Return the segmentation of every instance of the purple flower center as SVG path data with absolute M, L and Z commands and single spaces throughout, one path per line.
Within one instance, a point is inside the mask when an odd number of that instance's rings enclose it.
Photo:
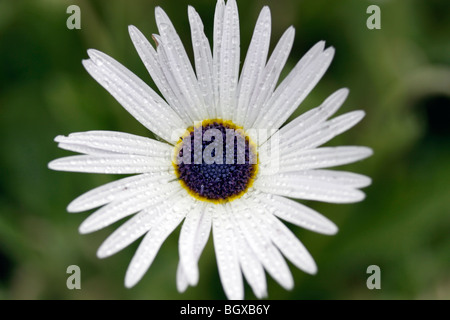
M 255 150 L 252 146 L 248 137 L 231 123 L 215 120 L 204 121 L 202 125 L 190 130 L 190 135 L 184 136 L 179 144 L 178 156 L 175 167 L 181 183 L 189 189 L 190 193 L 204 200 L 215 202 L 224 202 L 240 196 L 250 187 L 257 170 L 257 158 Z

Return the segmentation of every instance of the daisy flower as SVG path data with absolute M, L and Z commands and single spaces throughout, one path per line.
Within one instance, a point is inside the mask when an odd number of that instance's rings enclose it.
M 84 67 L 132 116 L 157 136 L 158 140 L 113 131 L 90 131 L 55 137 L 58 147 L 83 154 L 58 159 L 48 163 L 51 170 L 132 175 L 99 187 L 82 195 L 69 204 L 68 212 L 79 212 L 100 207 L 82 223 L 79 230 L 84 234 L 104 228 L 126 217 L 131 217 L 105 240 L 97 252 L 98 257 L 104 258 L 114 254 L 144 236 L 126 272 L 125 287 L 132 287 L 143 277 L 166 238 L 182 223 L 179 239 L 179 263 L 176 276 L 177 289 L 182 292 L 199 282 L 198 261 L 211 233 L 220 277 L 226 296 L 230 299 L 244 299 L 244 276 L 257 298 L 267 297 L 266 271 L 285 289 L 293 288 L 293 278 L 285 258 L 305 272 L 315 275 L 317 267 L 309 252 L 280 219 L 322 234 L 336 234 L 336 225 L 315 211 L 290 198 L 338 203 L 351 203 L 363 200 L 364 194 L 360 189 L 372 183 L 368 177 L 354 173 L 324 169 L 357 161 L 372 155 L 371 149 L 357 146 L 325 147 L 320 146 L 358 123 L 364 116 L 364 111 L 355 111 L 330 119 L 347 97 L 348 89 L 337 90 L 318 107 L 283 125 L 325 73 L 334 55 L 334 49 L 320 42 L 311 48 L 277 87 L 278 81 L 294 42 L 294 28 L 288 28 L 269 56 L 271 17 L 269 7 L 264 7 L 259 15 L 241 72 L 240 67 L 241 56 L 238 10 L 236 0 L 218 0 L 215 11 L 212 49 L 204 33 L 202 21 L 193 7 L 188 9 L 195 64 L 194 68 L 175 29 L 165 11 L 158 7 L 155 12 L 159 34 L 152 35 L 154 47 L 135 26 L 129 26 L 132 41 L 162 96 L 114 59 L 96 50 L 88 50 L 89 59 L 83 61 Z

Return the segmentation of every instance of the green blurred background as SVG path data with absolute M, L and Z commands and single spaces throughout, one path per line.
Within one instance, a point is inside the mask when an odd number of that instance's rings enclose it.
M 296 39 L 285 74 L 316 41 L 323 40 L 336 48 L 336 56 L 328 72 L 295 114 L 301 113 L 317 105 L 330 94 L 341 87 L 350 87 L 350 96 L 339 113 L 357 109 L 364 109 L 368 115 L 358 126 L 332 141 L 329 145 L 369 145 L 376 154 L 368 160 L 341 168 L 370 175 L 374 183 L 366 189 L 367 199 L 359 204 L 339 205 L 310 202 L 306 203 L 335 222 L 341 230 L 336 236 L 325 236 L 290 226 L 314 256 L 319 268 L 317 276 L 306 275 L 290 264 L 295 280 L 295 289 L 287 292 L 270 278 L 268 282 L 270 299 L 450 299 L 450 125 L 450 2 L 445 0 L 326 1 L 322 0 L 239 0 L 243 56 L 247 49 L 258 13 L 265 4 L 272 9 L 272 48 L 287 27 L 295 25 Z M 178 228 L 165 243 L 144 279 L 133 289 L 125 289 L 123 283 L 126 269 L 139 241 L 111 258 L 99 260 L 95 254 L 99 245 L 121 222 L 94 234 L 80 235 L 76 229 L 88 213 L 68 214 L 65 208 L 73 198 L 94 187 L 118 178 L 114 176 L 49 171 L 46 166 L 50 160 L 71 154 L 58 148 L 52 139 L 57 135 L 90 130 L 115 130 L 146 136 L 153 136 L 126 112 L 112 97 L 91 78 L 81 65 L 88 48 L 96 48 L 114 57 L 146 81 L 153 85 L 128 36 L 127 26 L 133 24 L 148 36 L 157 31 L 153 14 L 155 6 L 162 6 L 172 19 L 192 57 L 186 5 L 192 4 L 203 18 L 207 35 L 211 39 L 215 0 L 147 0 L 125 1 L 0 0 L 0 299 L 225 299 L 220 283 L 211 238 L 200 260 L 200 280 L 198 286 L 182 294 L 176 292 L 175 275 L 178 258 Z M 381 30 L 366 29 L 367 7 L 375 3 L 381 7 Z M 68 30 L 66 9 L 71 3 L 81 7 L 81 30 Z M 378 265 L 381 269 L 381 290 L 368 290 L 366 285 L 368 265 Z M 66 269 L 70 264 L 81 267 L 81 290 L 68 290 Z M 255 296 L 247 285 L 245 297 L 251 299 Z

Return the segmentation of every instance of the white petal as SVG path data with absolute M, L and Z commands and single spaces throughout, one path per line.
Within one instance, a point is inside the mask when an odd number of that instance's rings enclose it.
M 246 201 L 244 200 L 238 203 L 235 201 L 231 203 L 233 210 L 233 216 L 235 220 L 246 239 L 248 244 L 264 267 L 273 278 L 284 288 L 290 290 L 293 286 L 293 279 L 289 269 L 284 259 L 276 247 L 272 243 L 267 233 L 264 233 L 261 229 L 256 215 L 261 214 L 264 209 L 258 206 L 254 207 L 246 206 Z
M 156 94 L 153 90 L 134 74 L 112 58 L 96 50 L 90 49 L 88 53 L 91 59 L 89 60 L 83 60 L 83 64 L 92 77 L 96 80 L 117 99 L 120 104 L 141 123 L 150 130 L 167 141 L 174 142 L 171 136 L 173 131 L 180 128 L 186 127 L 185 123 L 178 116 L 167 104 L 163 99 Z
M 262 229 L 267 231 L 269 233 L 272 240 L 283 254 L 298 268 L 308 273 L 313 274 L 317 273 L 317 267 L 312 257 L 305 247 L 291 231 L 275 217 L 271 214 L 265 214 L 260 216 Z
M 373 151 L 369 148 L 356 146 L 343 146 L 339 147 L 328 147 L 306 150 L 301 149 L 281 156 L 279 163 L 279 168 L 272 169 L 268 164 L 260 169 L 267 171 L 278 171 L 275 173 L 281 173 L 306 170 L 308 169 L 327 168 L 352 163 L 366 158 L 372 155 Z
M 266 63 L 270 43 L 271 25 L 271 19 L 270 10 L 267 6 L 262 9 L 257 22 L 255 28 L 242 71 L 239 83 L 238 92 L 238 104 L 235 113 L 234 120 L 237 125 L 244 125 L 244 121 L 253 91 L 262 72 Z
M 321 181 L 328 183 L 354 188 L 363 188 L 369 186 L 371 183 L 371 179 L 367 176 L 351 172 L 330 170 L 326 169 L 319 169 L 315 170 L 309 170 L 289 173 L 296 177 L 298 177 Z
M 128 30 L 132 41 L 142 61 L 150 74 L 152 79 L 160 90 L 165 88 L 164 84 L 165 79 L 160 66 L 157 59 L 157 54 L 155 49 L 147 39 L 138 28 L 132 25 L 128 25 Z
M 276 89 L 276 94 L 279 94 L 285 90 L 290 86 L 292 86 L 296 79 L 298 80 L 305 71 L 314 64 L 318 62 L 323 54 L 325 46 L 325 41 L 319 41 L 298 61 L 296 65 L 289 73 L 286 77 Z
M 239 261 L 244 275 L 252 289 L 256 297 L 260 299 L 267 297 L 267 285 L 263 266 L 257 257 L 248 244 L 247 241 L 239 228 L 235 228 L 236 232 L 237 249 L 238 251 Z
M 213 213 L 216 209 L 215 204 L 211 204 L 207 203 L 205 208 L 201 217 L 197 231 L 196 237 L 194 245 L 194 253 L 197 261 L 197 263 L 199 259 L 203 250 L 207 243 L 210 233 L 212 225 L 212 217 Z
M 205 208 L 201 216 L 197 230 L 193 249 L 194 251 L 195 263 L 197 264 L 203 250 L 207 243 L 211 229 L 212 219 L 212 215 L 215 210 L 215 205 L 207 203 Z M 189 284 L 185 273 L 183 267 L 179 262 L 177 270 L 177 288 L 179 292 L 184 292 L 187 288 Z
M 169 84 L 173 87 L 176 86 L 183 98 L 187 103 L 184 107 L 193 121 L 199 121 L 207 117 L 206 109 L 202 94 L 199 87 L 197 79 L 189 62 L 189 66 L 184 64 L 180 52 L 184 51 L 184 47 L 177 47 L 176 42 L 172 39 L 177 35 L 167 24 L 162 24 L 160 27 L 160 31 L 163 38 L 158 49 L 158 53 L 163 49 L 169 68 L 165 70 L 165 74 L 171 73 Z
M 176 194 L 169 200 L 163 201 L 154 206 L 146 208 L 134 216 L 122 225 L 107 238 L 98 249 L 97 254 L 98 258 L 104 258 L 113 255 L 129 245 L 150 230 L 150 229 L 159 224 L 165 215 L 172 215 L 174 205 L 183 198 L 180 194 Z
M 206 106 L 206 110 L 209 118 L 215 117 L 214 104 L 215 103 L 213 81 L 213 61 L 211 49 L 208 40 L 205 35 L 203 24 L 200 17 L 193 7 L 189 6 L 188 12 L 189 14 L 189 20 L 191 28 L 192 42 L 194 53 L 196 72 L 199 84 Z
M 266 206 L 268 211 L 273 214 L 286 221 L 306 229 L 319 233 L 330 235 L 336 234 L 338 230 L 337 226 L 331 221 L 312 209 L 292 200 L 280 196 L 263 193 L 255 194 L 255 201 L 261 201 Z
M 228 0 L 225 10 L 224 16 L 222 42 L 221 47 L 220 60 L 219 89 L 221 114 L 217 115 L 224 120 L 232 120 L 236 106 L 237 101 L 237 89 L 239 72 L 240 58 L 240 45 L 239 22 L 238 12 L 236 0 Z
M 174 74 L 177 70 L 172 70 L 172 65 L 171 65 L 167 54 L 166 49 L 163 45 L 163 41 L 159 35 L 154 34 L 153 37 L 159 44 L 157 48 L 157 55 L 158 61 L 164 74 L 164 76 L 167 80 L 167 84 L 170 88 L 170 90 L 176 99 L 176 104 L 173 105 L 177 112 L 187 124 L 191 125 L 194 123 L 196 115 L 192 113 L 189 107 L 189 102 L 187 98 L 184 94 L 183 90 L 179 85 L 176 79 Z M 180 107 L 176 107 L 179 103 Z
M 146 189 L 150 189 L 156 185 L 161 184 L 165 184 L 172 180 L 173 180 L 173 174 L 165 172 L 155 172 L 153 173 L 147 173 L 117 180 L 91 190 L 78 197 L 69 204 L 67 210 L 70 212 L 79 212 L 89 210 L 119 199 L 125 198 L 131 195 L 142 191 Z
M 151 157 L 161 157 L 169 159 L 173 149 L 171 145 L 147 138 L 126 133 L 107 131 L 88 131 L 84 132 L 72 133 L 67 136 L 56 136 L 55 141 L 60 143 L 59 146 L 67 144 L 73 145 L 73 148 L 77 146 L 90 148 L 94 150 L 105 151 L 110 153 L 115 153 L 139 155 Z
M 104 156 L 117 154 L 117 153 L 100 149 L 89 147 L 84 145 L 61 142 L 59 144 L 58 142 L 58 147 L 62 149 L 79 153 L 82 153 L 88 155 Z
M 151 172 L 171 172 L 172 170 L 170 162 L 156 158 L 152 158 L 143 156 L 129 155 L 122 155 L 106 155 L 102 156 L 88 155 L 80 155 L 65 157 L 51 161 L 48 165 L 50 169 L 62 171 L 82 172 L 93 173 L 118 174 L 129 174 Z
M 249 104 L 245 118 L 245 128 L 249 128 L 253 127 L 254 122 L 261 111 L 261 107 L 266 103 L 268 99 L 273 93 L 283 68 L 286 62 L 292 47 L 294 41 L 295 31 L 294 27 L 290 27 L 285 32 L 277 44 L 268 62 L 260 76 L 254 89 Z
M 183 268 L 180 262 L 179 262 L 177 267 L 176 276 L 176 287 L 179 293 L 184 293 L 187 289 L 189 285 L 187 278 L 183 270 Z
M 329 66 L 334 55 L 334 48 L 329 48 L 317 55 L 322 46 L 320 43 L 312 48 L 298 64 L 300 67 L 296 68 L 292 71 L 292 75 L 287 77 L 279 86 L 263 108 L 260 115 L 255 122 L 254 126 L 258 128 L 271 129 L 277 129 L 285 122 L 311 91 L 321 78 Z
M 220 77 L 220 63 L 221 59 L 223 28 L 223 24 L 225 9 L 225 4 L 224 0 L 218 0 L 216 4 L 215 14 L 214 19 L 214 25 L 213 48 L 213 79 L 215 102 L 215 111 L 213 115 L 214 119 L 220 117 L 221 112 L 220 105 L 220 98 L 219 100 L 220 92 L 219 85 Z
M 182 119 L 186 119 L 186 114 L 181 103 L 169 84 L 161 65 L 160 65 L 157 52 L 142 33 L 134 26 L 129 26 L 129 33 L 135 47 L 140 57 L 156 85 L 168 103 Z
M 289 153 L 290 150 L 303 149 L 311 149 L 321 145 L 327 142 L 336 136 L 346 131 L 358 123 L 365 115 L 364 111 L 359 110 L 357 111 L 350 112 L 323 123 L 311 130 L 305 135 L 289 143 L 280 145 L 280 149 L 281 153 Z
M 317 127 L 325 121 L 339 109 L 348 96 L 349 90 L 345 88 L 343 88 L 330 95 L 321 105 L 299 116 L 280 129 L 280 143 L 283 144 L 289 143 L 308 135 L 311 130 Z
M 125 286 L 129 288 L 133 287 L 140 280 L 151 265 L 158 251 L 165 240 L 181 222 L 185 215 L 189 211 L 193 201 L 188 196 L 176 203 L 169 215 L 165 214 L 163 219 L 148 232 L 142 241 L 132 259 L 125 276 Z
M 167 54 L 168 62 L 171 66 L 172 74 L 179 88 L 190 105 L 185 106 L 189 111 L 190 116 L 195 121 L 203 120 L 207 115 L 204 102 L 198 83 L 197 79 L 184 47 L 176 31 L 166 13 L 158 6 L 155 10 L 155 17 L 162 40 L 159 46 L 164 46 L 165 52 Z
M 231 300 L 239 300 L 244 298 L 244 289 L 242 275 L 239 265 L 235 239 L 235 233 L 234 226 L 231 220 L 231 213 L 226 211 L 223 205 L 217 205 L 217 209 L 213 215 L 213 235 L 215 252 L 217 261 L 220 278 L 227 298 Z
M 262 176 L 257 179 L 254 184 L 255 189 L 264 192 L 295 198 L 320 201 L 334 203 L 351 203 L 363 200 L 365 196 L 364 193 L 352 186 L 347 185 L 345 182 L 338 179 L 333 179 L 332 175 L 324 175 L 318 170 L 310 170 L 303 172 L 298 172 L 282 174 L 277 174 L 270 176 Z
M 191 210 L 187 215 L 185 220 L 182 226 L 179 239 L 179 247 L 180 263 L 190 285 L 195 286 L 198 282 L 199 275 L 196 256 L 194 252 L 195 241 L 203 211 L 205 206 L 198 205 Z
M 83 234 L 99 230 L 123 218 L 148 207 L 153 206 L 169 198 L 181 189 L 181 187 L 178 183 L 174 182 L 172 183 L 155 186 L 151 189 L 146 190 L 137 194 L 133 194 L 126 198 L 116 200 L 94 212 L 80 225 L 79 232 Z

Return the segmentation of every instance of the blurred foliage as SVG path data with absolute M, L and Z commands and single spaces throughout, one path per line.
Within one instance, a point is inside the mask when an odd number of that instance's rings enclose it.
M 450 1 L 394 0 L 375 1 L 353 0 L 331 1 L 319 0 L 239 0 L 243 57 L 250 40 L 258 13 L 265 4 L 273 10 L 272 49 L 286 27 L 295 25 L 296 41 L 285 71 L 285 75 L 313 43 L 323 39 L 336 48 L 336 56 L 330 69 L 295 115 L 317 105 L 330 94 L 341 87 L 350 87 L 351 93 L 340 113 L 362 108 L 368 114 L 360 125 L 332 141 L 332 145 L 348 144 L 369 145 L 376 154 L 368 160 L 344 168 L 371 176 L 374 184 L 366 189 L 367 199 L 362 203 L 347 205 L 306 203 L 337 223 L 341 230 L 336 236 L 328 237 L 290 226 L 314 256 L 319 267 L 317 276 L 308 276 L 291 265 L 295 280 L 295 289 L 287 292 L 269 278 L 269 299 L 450 299 L 450 144 L 450 128 L 448 124 L 450 103 Z M 88 48 L 96 48 L 116 58 L 147 82 L 153 85 L 127 34 L 127 25 L 134 24 L 148 36 L 157 31 L 153 14 L 155 6 L 162 6 L 172 19 L 188 51 L 192 53 L 187 16 L 187 4 L 193 5 L 204 20 L 207 36 L 211 38 L 215 0 L 60 1 L 56 0 L 0 0 L 0 299 L 223 299 L 211 238 L 200 261 L 200 280 L 198 286 L 180 295 L 175 289 L 175 275 L 178 257 L 177 241 L 179 228 L 167 240 L 144 279 L 133 289 L 125 289 L 123 283 L 125 271 L 138 243 L 105 260 L 98 260 L 95 253 L 101 243 L 121 222 L 94 234 L 78 235 L 77 227 L 88 214 L 66 214 L 65 207 L 76 196 L 118 176 L 56 172 L 47 169 L 47 162 L 69 153 L 57 148 L 53 140 L 56 135 L 89 130 L 113 130 L 152 136 L 86 73 L 81 64 Z M 82 290 L 66 289 L 66 267 L 74 264 L 82 268 Z M 66 29 L 66 8 L 70 3 L 81 7 L 82 30 Z M 381 266 L 382 290 L 366 289 L 367 267 L 373 264 Z M 381 30 L 368 30 L 366 9 L 372 3 L 381 7 Z M 248 285 L 245 298 L 255 298 Z

